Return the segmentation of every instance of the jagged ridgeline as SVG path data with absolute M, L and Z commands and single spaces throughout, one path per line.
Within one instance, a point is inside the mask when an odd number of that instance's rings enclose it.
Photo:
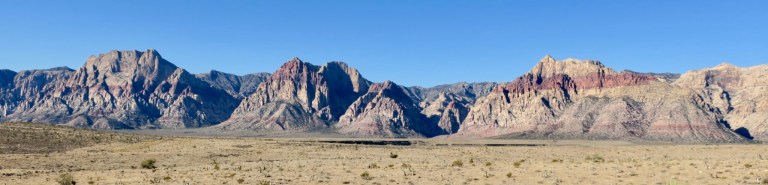
M 217 71 L 201 74 L 191 74 L 162 58 L 157 51 L 151 49 L 144 51 L 113 51 L 88 58 L 85 65 L 76 70 L 64 67 L 42 70 L 19 71 L 0 70 L 0 121 L 49 123 L 102 129 L 209 128 L 223 132 L 236 130 L 310 132 L 321 130 L 362 137 L 432 137 L 444 135 L 451 137 L 561 139 L 603 139 L 687 142 L 743 142 L 752 139 L 764 140 L 768 135 L 768 65 L 743 68 L 725 64 L 709 69 L 691 71 L 681 75 L 662 73 L 617 72 L 597 61 L 570 59 L 558 61 L 549 56 L 544 57 L 528 72 L 510 82 L 458 83 L 427 88 L 402 86 L 390 81 L 377 83 L 367 80 L 355 69 L 342 62 L 331 62 L 318 66 L 293 58 L 273 73 L 258 73 L 240 76 Z
M 240 101 L 223 90 L 218 89 L 162 58 L 157 51 L 151 49 L 146 51 L 116 51 L 89 57 L 84 65 L 78 69 L 58 68 L 43 70 L 22 71 L 15 75 L 11 81 L 2 81 L 5 85 L 2 89 L 2 121 L 54 123 L 73 126 L 106 129 L 184 128 L 194 128 L 214 125 L 226 120 Z

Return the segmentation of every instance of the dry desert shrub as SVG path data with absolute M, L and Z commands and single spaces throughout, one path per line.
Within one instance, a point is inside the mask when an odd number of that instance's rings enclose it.
M 526 161 L 525 159 L 521 159 L 521 160 L 514 162 L 513 164 L 515 168 L 519 168 L 522 163 Z
M 600 163 L 605 161 L 605 160 L 602 156 L 598 154 L 593 154 L 595 155 L 590 155 L 585 158 L 587 161 L 591 161 L 596 163 Z
M 156 160 L 154 159 L 149 159 L 142 161 L 141 166 L 142 168 L 147 169 L 154 169 L 157 167 L 155 166 Z
M 372 180 L 373 178 L 370 174 L 370 173 L 366 171 L 367 172 L 365 172 L 360 175 L 362 179 L 367 180 Z
M 460 160 L 456 160 L 452 162 L 451 166 L 454 167 L 461 167 L 463 166 L 463 162 Z
M 65 173 L 66 174 L 61 174 L 57 180 L 57 183 L 60 185 L 75 185 L 76 181 L 75 183 L 73 176 L 71 174 Z

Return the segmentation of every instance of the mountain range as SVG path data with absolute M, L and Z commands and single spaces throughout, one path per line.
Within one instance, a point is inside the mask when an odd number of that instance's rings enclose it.
M 768 64 L 743 68 L 727 64 L 680 74 L 615 71 L 598 61 L 570 59 L 558 60 L 546 55 L 528 72 L 509 82 L 458 83 L 431 87 L 406 87 L 390 81 L 372 82 L 364 78 L 358 70 L 342 62 L 331 62 L 318 66 L 293 58 L 272 73 L 258 73 L 240 76 L 217 71 L 201 74 L 192 74 L 162 58 L 155 49 L 143 51 L 115 51 L 88 57 L 84 65 L 77 69 L 62 67 L 49 69 L 20 71 L 0 70 L 0 121 L 47 123 L 101 129 L 159 129 L 206 128 L 218 131 L 282 131 L 311 132 L 322 130 L 357 137 L 428 137 L 563 139 L 596 139 L 681 142 L 749 142 L 753 140 L 768 140 Z

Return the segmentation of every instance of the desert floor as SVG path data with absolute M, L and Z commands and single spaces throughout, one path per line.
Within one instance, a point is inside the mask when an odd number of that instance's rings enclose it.
M 332 139 L 297 139 L 169 137 L 131 142 L 105 142 L 59 152 L 28 154 L 0 154 L 0 185 L 33 184 L 55 184 L 61 174 L 70 174 L 78 184 L 698 184 L 764 184 L 768 182 L 768 144 L 727 144 L 697 145 L 663 144 L 636 144 L 624 142 L 590 141 L 467 140 L 430 139 L 424 140 L 410 140 L 414 145 L 406 146 L 326 143 Z M 143 169 L 141 162 L 150 159 L 156 159 L 155 169 Z

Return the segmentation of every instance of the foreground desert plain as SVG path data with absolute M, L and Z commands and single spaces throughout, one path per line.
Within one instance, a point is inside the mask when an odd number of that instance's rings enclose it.
M 395 139 L 369 140 L 411 145 L 384 145 L 350 144 L 344 142 L 363 142 L 358 139 L 325 138 L 285 138 L 160 136 L 96 131 L 38 124 L 0 124 L 0 185 L 29 184 L 58 184 L 62 174 L 69 174 L 77 184 L 768 184 L 768 144 L 692 144 L 638 143 L 611 141 L 518 140 Z M 156 161 L 153 166 L 141 163 L 152 159 Z

